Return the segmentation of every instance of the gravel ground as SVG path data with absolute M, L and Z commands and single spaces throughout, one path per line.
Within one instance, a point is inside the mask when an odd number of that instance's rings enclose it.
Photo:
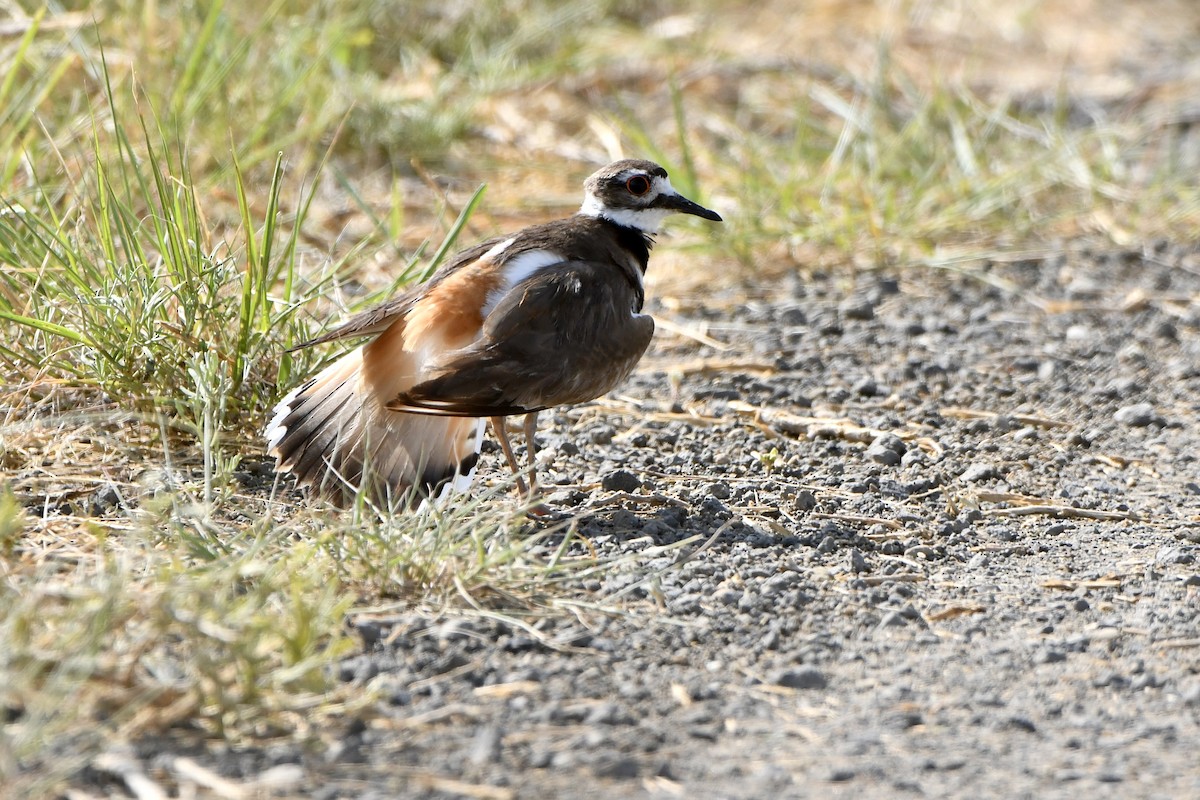
M 573 515 L 600 555 L 615 555 L 698 535 L 712 541 L 684 563 L 653 578 L 620 572 L 593 587 L 601 596 L 619 592 L 624 613 L 542 623 L 540 634 L 557 649 L 518 629 L 478 618 L 436 622 L 418 617 L 361 621 L 362 652 L 344 661 L 340 678 L 381 688 L 385 699 L 371 719 L 326 732 L 319 747 L 190 754 L 227 778 L 304 775 L 284 793 L 321 798 L 466 797 L 1198 797 L 1200 785 L 1200 252 L 1157 242 L 1125 253 L 1070 247 L 1046 258 L 987 265 L 973 278 L 954 272 L 862 273 L 856 283 L 820 273 L 744 287 L 672 308 L 672 317 L 708 321 L 707 335 L 732 346 L 723 353 L 664 333 L 630 384 L 598 405 L 545 415 L 540 437 L 551 505 Z M 182 751 L 146 741 L 131 754 L 150 769 Z M 112 777 L 92 772 L 93 786 L 116 787 Z M 484 468 L 501 475 L 498 455 L 488 454 Z

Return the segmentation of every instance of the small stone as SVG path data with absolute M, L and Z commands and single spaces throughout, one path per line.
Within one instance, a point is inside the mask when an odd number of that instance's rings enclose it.
M 774 676 L 773 683 L 783 687 L 802 690 L 813 689 L 823 689 L 827 687 L 828 681 L 821 671 L 813 667 L 799 667 L 781 670 Z
M 583 492 L 577 489 L 564 489 L 553 492 L 546 497 L 546 503 L 552 507 L 577 506 L 586 500 L 588 496 Z
M 868 297 L 855 296 L 847 299 L 840 304 L 838 308 L 839 316 L 845 320 L 855 320 L 866 321 L 874 318 L 874 306 Z
M 857 574 L 870 571 L 870 566 L 862 552 L 857 548 L 850 548 L 848 555 L 848 564 L 850 572 Z
M 998 414 L 991 422 L 992 429 L 1000 433 L 1006 433 L 1013 430 L 1016 426 L 1015 421 L 1010 417 L 1003 414 Z
M 589 433 L 589 440 L 594 444 L 608 444 L 612 442 L 616 432 L 611 425 L 603 424 L 592 429 Z
M 631 472 L 623 469 L 619 469 L 607 474 L 602 478 L 601 485 L 605 491 L 632 492 L 639 488 L 642 484 L 639 478 Z
M 502 734 L 501 729 L 495 726 L 484 726 L 478 730 L 473 740 L 468 753 L 468 759 L 472 764 L 480 765 L 495 761 L 499 758 L 501 752 Z
M 531 751 L 528 762 L 530 767 L 536 769 L 544 769 L 550 766 L 553 756 L 553 751 L 544 746 L 535 746 Z
M 721 500 L 727 500 L 731 495 L 731 489 L 727 483 L 715 482 L 708 485 L 705 490 L 709 496 Z
M 818 312 L 813 318 L 811 322 L 812 326 L 818 330 L 822 335 L 833 336 L 841 335 L 843 331 L 842 327 L 835 313 L 826 311 L 827 312 Z
M 1038 660 L 1040 663 L 1047 664 L 1063 662 L 1067 659 L 1066 653 L 1057 649 L 1051 648 L 1042 652 Z
M 616 725 L 629 724 L 631 720 L 628 715 L 621 711 L 620 705 L 610 702 L 605 702 L 597 705 L 585 717 L 584 722 L 591 724 Z
M 817 501 L 813 492 L 809 490 L 805 489 L 798 492 L 795 497 L 795 507 L 797 511 L 809 511 L 816 507 Z
M 711 400 L 724 401 L 739 400 L 742 396 L 736 389 L 728 388 L 710 388 L 698 390 L 693 394 L 694 399 L 701 400 L 707 399 Z
M 1147 673 L 1136 676 L 1131 682 L 1130 689 L 1137 691 L 1149 688 L 1158 688 L 1162 686 L 1162 681 L 1152 674 Z
M 1114 421 L 1130 427 L 1146 427 L 1152 425 L 1165 425 L 1165 420 L 1154 408 L 1150 403 L 1138 403 L 1136 404 L 1122 407 L 1113 415 Z
M 725 605 L 737 605 L 741 600 L 744 593 L 734 589 L 723 589 L 714 594 L 714 600 Z
M 89 509 L 92 516 L 100 516 L 110 511 L 120 508 L 123 504 L 121 492 L 115 484 L 108 482 L 99 487 L 92 496 Z
M 876 381 L 870 377 L 866 377 L 856 382 L 851 388 L 851 391 L 858 396 L 867 397 L 873 397 L 880 393 Z
M 967 469 L 958 477 L 965 482 L 973 483 L 1001 477 L 1001 473 L 994 465 L 980 462 L 976 462 L 967 467 Z
M 1040 437 L 1037 429 L 1030 427 L 1025 427 L 1016 431 L 1013 435 L 1013 440 L 1017 442 L 1030 442 L 1035 441 Z
M 893 434 L 887 433 L 877 437 L 868 448 L 866 452 L 867 457 L 886 466 L 894 466 L 900 463 L 908 448 L 901 438 Z
M 1033 722 L 1027 718 L 1019 716 L 1009 717 L 1006 727 L 1031 733 L 1035 733 L 1038 729 Z
M 1131 681 L 1128 678 L 1113 671 L 1108 671 L 1092 681 L 1092 685 L 1097 688 L 1107 688 L 1121 689 L 1127 687 Z
M 618 756 L 607 758 L 601 758 L 592 767 L 593 774 L 597 777 L 628 780 L 637 777 L 640 771 L 640 765 L 636 759 L 626 756 Z
M 780 311 L 779 318 L 780 322 L 788 326 L 801 326 L 806 324 L 807 320 L 807 316 L 802 308 L 798 306 L 787 306 Z

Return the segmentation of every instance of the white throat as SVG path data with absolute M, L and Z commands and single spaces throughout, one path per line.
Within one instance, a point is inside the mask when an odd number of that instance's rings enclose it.
M 612 209 L 605 206 L 597 199 L 589 195 L 580 210 L 580 214 L 606 219 L 623 226 L 631 227 L 646 233 L 657 233 L 665 218 L 674 212 L 666 209 L 630 209 L 626 208 L 618 209 Z
M 655 208 L 609 208 L 597 197 L 590 192 L 585 197 L 579 213 L 588 216 L 606 219 L 620 225 L 633 228 L 649 234 L 657 233 L 664 220 L 675 212 L 669 209 Z M 665 194 L 675 194 L 674 190 L 667 178 L 655 176 L 653 182 L 654 197 Z

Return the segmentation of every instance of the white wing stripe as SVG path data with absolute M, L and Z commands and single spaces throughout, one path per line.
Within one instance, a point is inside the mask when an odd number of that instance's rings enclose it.
M 566 261 L 562 255 L 553 251 L 538 249 L 522 253 L 505 262 L 502 267 L 502 277 L 500 285 L 488 294 L 482 310 L 482 315 L 485 319 L 494 309 L 508 292 L 543 268 Z

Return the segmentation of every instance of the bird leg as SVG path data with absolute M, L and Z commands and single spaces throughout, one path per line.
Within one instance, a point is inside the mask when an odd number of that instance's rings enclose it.
M 523 471 L 516 458 L 508 436 L 504 417 L 500 416 L 491 417 L 490 422 L 515 478 L 516 487 L 521 497 L 528 502 L 534 502 L 538 491 L 536 468 L 537 447 L 535 437 L 537 424 L 538 412 L 532 412 L 525 415 L 523 428 L 527 447 L 528 465 L 526 469 L 528 476 L 528 485 L 522 475 Z
M 514 453 L 505 426 L 505 419 L 502 415 L 489 418 L 494 433 L 498 439 L 510 467 L 515 476 L 515 480 L 518 491 L 521 496 L 526 498 L 531 496 L 521 475 L 521 470 Z
M 525 414 L 524 425 L 524 432 L 527 449 L 530 496 L 531 500 L 538 489 L 536 470 L 536 460 L 537 448 L 535 438 L 537 425 L 538 411 Z

